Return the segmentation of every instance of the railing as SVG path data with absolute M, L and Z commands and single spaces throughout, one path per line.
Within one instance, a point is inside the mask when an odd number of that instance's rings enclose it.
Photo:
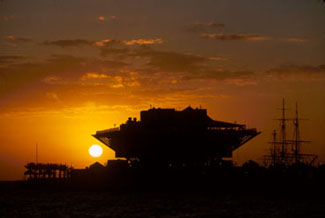
M 102 134 L 112 132 L 119 131 L 120 129 L 120 127 L 115 127 L 117 128 L 113 128 L 104 130 L 96 131 L 96 134 Z

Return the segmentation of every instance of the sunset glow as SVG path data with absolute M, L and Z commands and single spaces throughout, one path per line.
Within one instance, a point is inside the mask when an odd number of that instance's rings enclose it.
M 0 5 L 0 159 L 0 179 L 20 179 L 23 175 L 25 163 L 35 160 L 35 143 L 39 144 L 39 161 L 70 164 L 77 168 L 84 168 L 94 162 L 94 158 L 88 154 L 89 145 L 98 143 L 104 153 L 95 160 L 102 163 L 115 158 L 115 152 L 91 136 L 99 130 L 117 127 L 131 117 L 141 118 L 139 112 L 154 107 L 182 109 L 189 107 L 207 109 L 209 116 L 215 120 L 240 123 L 256 128 L 262 133 L 233 153 L 233 159 L 238 165 L 250 159 L 260 162 L 263 155 L 268 151 L 272 132 L 279 124 L 273 120 L 279 117 L 282 98 L 286 98 L 288 119 L 294 115 L 295 102 L 298 102 L 300 116 L 309 119 L 301 122 L 301 138 L 312 142 L 301 149 L 318 155 L 318 162 L 325 162 L 325 135 L 323 131 L 325 120 L 325 27 L 325 3 L 315 0 L 289 0 L 255 1 L 218 0 L 212 1 L 182 0 L 138 0 L 71 0 L 67 1 L 39 0 L 24 1 L 18 0 L 1 0 Z M 294 131 L 288 130 L 291 138 Z

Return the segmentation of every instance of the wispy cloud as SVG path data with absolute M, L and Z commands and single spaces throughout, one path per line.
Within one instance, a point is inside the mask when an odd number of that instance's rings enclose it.
M 122 45 L 129 45 L 127 46 L 134 45 L 145 45 L 162 44 L 163 42 L 163 40 L 159 38 L 155 38 L 157 39 L 139 39 L 125 40 L 107 39 L 102 40 L 95 42 L 95 45 L 99 47 L 101 47 L 113 45 L 119 44 Z
M 59 98 L 57 93 L 53 92 L 47 92 L 46 95 L 47 98 L 51 100 L 56 102 L 57 103 L 62 103 L 61 99 Z
M 108 78 L 108 75 L 103 73 L 92 72 L 88 72 L 84 75 L 82 75 L 81 80 L 94 79 L 103 79 Z
M 143 60 L 146 66 L 150 68 L 145 70 L 148 71 L 173 72 L 186 72 L 184 73 L 193 72 L 198 72 L 204 70 L 207 66 L 209 62 L 216 61 L 224 61 L 227 59 L 220 57 L 206 57 L 190 53 L 186 53 L 169 51 L 163 51 L 155 49 L 148 47 L 137 47 L 132 49 L 128 48 L 101 48 L 101 55 L 105 57 L 108 56 L 112 57 L 116 56 L 126 58 L 130 58 L 134 60 Z
M 113 55 L 114 56 L 119 57 L 123 57 L 129 55 L 131 52 L 132 51 L 128 48 L 119 48 L 107 47 L 104 47 L 100 48 L 100 55 L 104 57 Z
M 193 74 L 189 74 L 184 76 L 185 81 L 186 80 L 201 79 L 209 79 L 222 81 L 226 80 L 239 79 L 243 80 L 246 79 L 251 79 L 256 75 L 255 72 L 251 71 L 243 71 L 245 70 L 239 71 L 232 71 L 224 69 L 219 69 L 215 70 L 206 70 L 199 73 Z
M 203 33 L 202 35 L 201 33 L 201 38 L 213 39 L 217 40 L 228 41 L 237 40 L 256 41 L 261 41 L 270 40 L 273 38 L 262 36 L 250 34 L 233 34 L 215 33 Z
M 117 70 L 121 70 L 128 65 L 128 63 L 112 60 L 106 58 L 104 59 L 80 57 L 65 55 L 53 55 L 45 61 L 39 62 L 29 62 L 9 63 L 0 67 L 0 95 L 10 92 L 13 90 L 21 88 L 28 84 L 35 82 L 43 82 L 50 85 L 66 85 L 68 80 L 72 83 L 86 72 L 113 72 Z M 8 56 L 3 59 L 8 61 Z M 13 59 L 10 56 L 9 59 Z
M 6 56 L 0 56 L 0 63 L 10 63 L 21 60 L 24 60 L 25 58 L 24 56 L 14 55 L 8 55 Z
M 169 52 L 156 50 L 149 48 L 143 47 L 145 48 L 139 48 L 133 51 L 133 53 L 129 54 L 130 56 L 146 58 L 149 58 L 149 61 L 147 63 L 148 66 L 153 67 L 161 71 L 170 72 L 191 72 L 199 70 L 201 66 L 204 62 L 208 61 L 208 58 L 201 56 L 193 54 L 187 53 L 173 52 Z
M 242 34 L 224 33 L 202 33 L 201 36 L 201 38 L 218 40 L 225 41 L 264 41 L 275 40 L 279 41 L 296 42 L 305 42 L 308 40 L 301 38 L 293 38 L 295 37 L 287 38 L 279 38 L 254 34 Z
M 115 45 L 125 45 L 129 46 L 136 45 L 145 45 L 162 44 L 163 40 L 159 38 L 154 38 L 156 39 L 137 39 L 125 40 L 109 39 L 105 39 L 97 41 L 82 39 L 74 39 L 64 40 L 46 41 L 42 43 L 43 45 L 54 46 L 58 46 L 63 48 L 74 47 L 83 47 L 87 46 L 104 47 Z
M 102 22 L 107 21 L 114 21 L 118 20 L 117 16 L 111 15 L 113 16 L 99 16 L 98 15 L 97 20 Z
M 98 19 L 96 20 L 101 21 L 105 21 L 105 17 L 104 16 L 100 16 L 96 18 Z
M 186 31 L 193 32 L 199 32 L 206 31 L 210 30 L 221 29 L 225 27 L 225 24 L 213 22 L 204 23 L 198 22 L 194 22 L 194 23 L 186 25 L 185 28 Z
M 10 35 L 5 37 L 4 36 L 4 40 L 11 43 L 18 43 L 31 42 L 32 40 L 32 39 L 24 37 L 17 37 Z
M 272 79 L 291 80 L 302 80 L 306 81 L 313 80 L 325 80 L 325 65 L 311 66 L 313 65 L 283 65 L 278 67 L 267 70 L 265 76 Z
M 12 15 L 7 15 L 9 16 L 3 16 L 3 20 L 7 22 L 8 21 L 10 21 L 16 19 L 16 17 Z
M 291 37 L 293 38 L 279 38 L 278 40 L 282 41 L 293 42 L 306 42 L 309 40 L 301 38 L 297 38 Z
M 162 44 L 163 42 L 163 40 L 159 38 L 155 39 L 138 39 L 126 41 L 122 41 L 122 44 L 129 45 L 147 45 L 158 44 Z
M 94 44 L 94 42 L 92 41 L 81 39 L 74 39 L 72 40 L 62 40 L 50 41 L 46 41 L 42 44 L 46 45 L 57 46 L 64 48 L 69 47 L 77 47 L 90 46 Z
M 118 88 L 131 87 L 136 87 L 140 86 L 140 82 L 138 80 L 137 73 L 135 72 L 123 73 L 116 75 L 112 75 L 105 73 L 92 72 L 88 72 L 81 76 L 80 80 L 82 81 L 81 83 L 82 85 L 99 86 L 107 86 L 114 89 Z

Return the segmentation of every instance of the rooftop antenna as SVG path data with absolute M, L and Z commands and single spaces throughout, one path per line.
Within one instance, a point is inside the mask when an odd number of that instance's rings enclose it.
M 38 164 L 38 143 L 36 141 L 36 164 Z

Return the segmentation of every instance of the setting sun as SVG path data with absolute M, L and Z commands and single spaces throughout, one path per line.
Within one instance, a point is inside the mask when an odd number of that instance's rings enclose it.
M 89 149 L 89 154 L 93 157 L 100 157 L 102 154 L 103 150 L 101 146 L 97 145 L 92 145 Z

